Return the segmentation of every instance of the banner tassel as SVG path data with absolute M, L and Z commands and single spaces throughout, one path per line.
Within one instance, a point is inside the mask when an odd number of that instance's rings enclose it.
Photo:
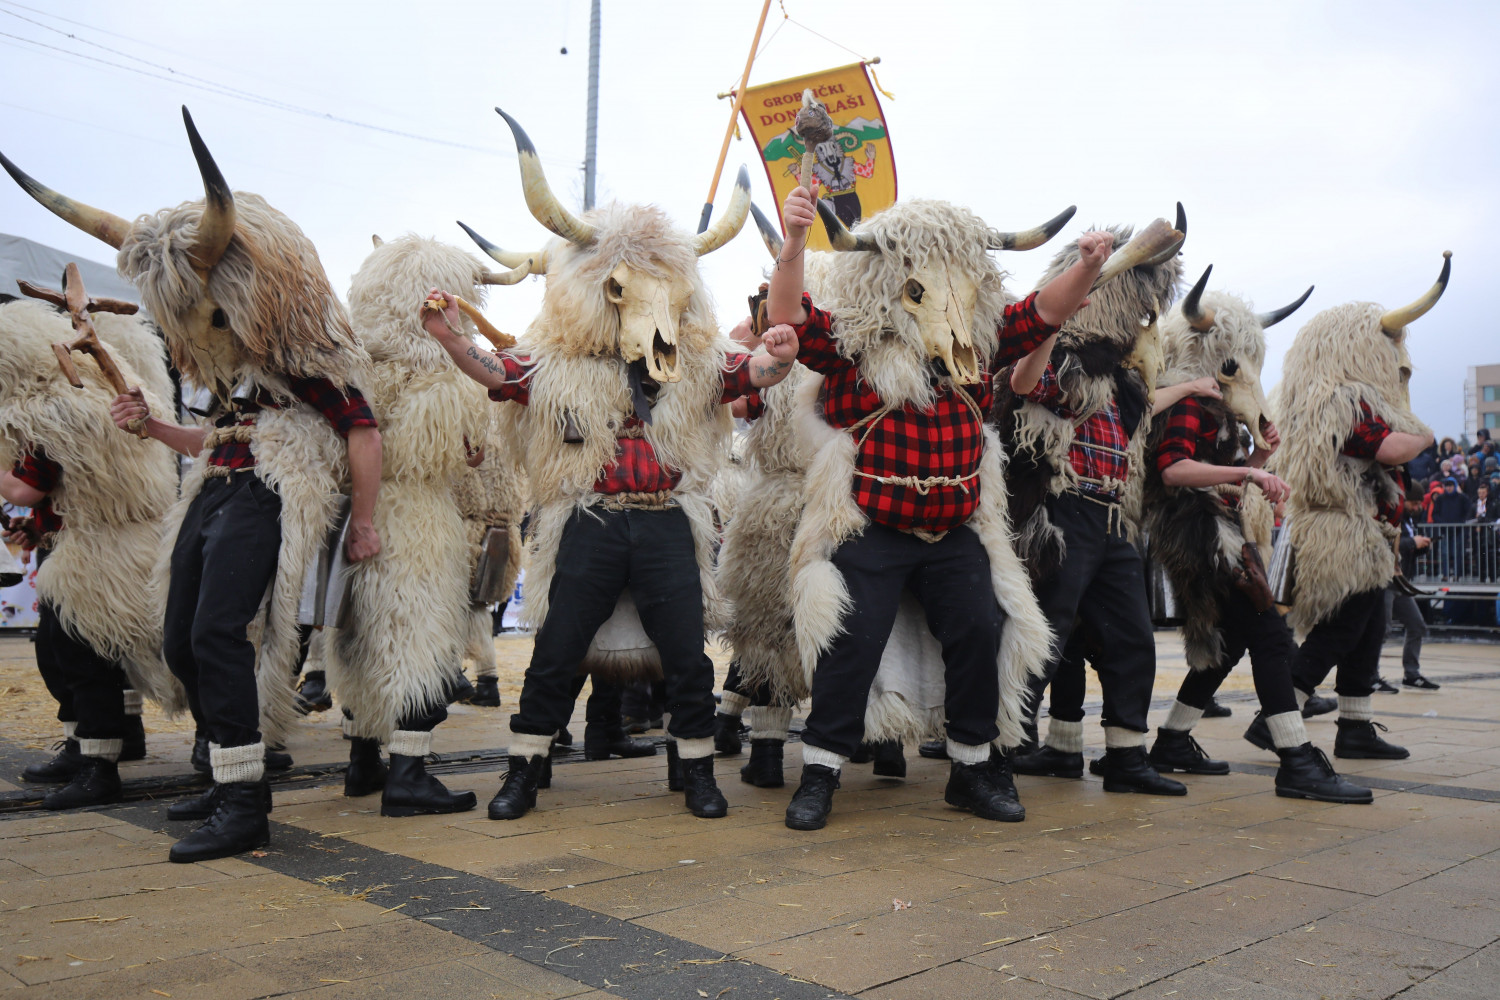
M 887 99 L 894 100 L 895 96 L 881 85 L 878 76 L 871 63 L 865 63 L 865 67 L 868 72 L 872 82 L 876 89 Z

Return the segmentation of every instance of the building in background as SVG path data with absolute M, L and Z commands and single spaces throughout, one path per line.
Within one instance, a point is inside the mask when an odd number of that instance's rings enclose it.
M 1465 433 L 1471 441 L 1480 427 L 1489 428 L 1493 435 L 1500 430 L 1500 364 L 1470 366 L 1465 386 Z

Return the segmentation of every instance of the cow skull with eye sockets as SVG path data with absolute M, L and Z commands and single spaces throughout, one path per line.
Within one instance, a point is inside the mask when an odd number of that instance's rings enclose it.
M 1210 264 L 1167 321 L 1170 362 L 1175 372 L 1187 378 L 1213 374 L 1221 388 L 1224 405 L 1250 432 L 1257 450 L 1271 448 L 1264 434 L 1272 418 L 1260 379 L 1266 347 L 1263 331 L 1286 318 L 1303 305 L 1314 289 L 1310 286 L 1298 299 L 1276 310 L 1256 314 L 1244 300 L 1224 292 L 1204 293 L 1213 268 Z
M 601 291 L 617 317 L 617 333 L 611 346 L 628 363 L 642 362 L 646 376 L 661 385 L 681 380 L 678 361 L 678 335 L 681 319 L 694 292 L 693 277 L 682 269 L 659 262 L 621 260 L 610 270 Z M 561 204 L 547 182 L 535 146 L 516 120 L 496 107 L 512 131 L 516 142 L 525 198 L 532 215 L 548 229 L 582 252 L 596 245 L 598 226 L 587 217 L 577 217 Z M 739 231 L 748 214 L 750 202 L 748 172 L 741 167 L 727 213 L 707 230 L 687 239 L 693 254 L 700 257 L 724 245 Z M 489 256 L 511 269 L 527 268 L 526 274 L 546 274 L 559 256 L 559 243 L 533 253 L 504 251 L 460 221 L 460 225 Z

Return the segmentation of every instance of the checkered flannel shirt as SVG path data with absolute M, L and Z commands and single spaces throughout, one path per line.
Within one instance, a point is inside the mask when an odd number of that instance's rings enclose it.
M 1163 472 L 1172 465 L 1184 460 L 1198 460 L 1200 454 L 1213 457 L 1218 444 L 1219 424 L 1217 419 L 1205 409 L 1195 396 L 1186 396 L 1167 411 L 1167 424 L 1157 448 L 1155 459 L 1157 471 Z M 1229 507 L 1238 507 L 1238 496 L 1220 491 L 1220 498 Z
M 628 493 L 659 493 L 675 489 L 681 480 L 681 472 L 661 463 L 651 443 L 643 436 L 634 436 L 643 425 L 641 420 L 632 414 L 623 420 L 622 429 L 634 434 L 618 436 L 615 461 L 603 469 L 593 486 L 593 492 L 605 495 Z M 499 402 L 509 401 L 528 406 L 530 395 L 530 380 L 533 368 L 529 358 L 498 351 L 496 355 L 505 372 L 505 384 L 489 390 L 490 399 Z M 728 353 L 722 373 L 722 388 L 719 401 L 722 406 L 753 392 L 748 353 Z
M 1372 409 L 1365 401 L 1360 400 L 1361 418 L 1355 425 L 1346 439 L 1341 450 L 1342 454 L 1359 459 L 1376 460 L 1376 454 L 1381 445 L 1392 432 L 1392 428 L 1382 419 L 1375 415 Z M 1404 471 L 1399 467 L 1384 466 L 1385 470 L 1395 484 L 1398 498 L 1392 502 L 1382 502 L 1378 504 L 1377 519 L 1399 528 L 1404 507 L 1400 498 L 1405 496 L 1406 482 Z
M 325 378 L 289 377 L 286 382 L 293 393 L 324 416 L 342 438 L 347 438 L 351 430 L 360 427 L 375 427 L 377 423 L 366 401 L 358 389 L 351 386 L 345 392 Z M 254 467 L 256 462 L 249 443 L 231 440 L 218 444 L 207 458 L 207 464 L 237 471 Z M 262 388 L 254 399 L 221 418 L 215 426 L 248 426 L 254 423 L 255 414 L 264 409 L 279 409 L 281 405 L 268 390 Z
M 1074 471 L 1081 480 L 1076 488 L 1080 491 L 1111 502 L 1118 502 L 1121 491 L 1101 485 L 1105 481 L 1125 482 L 1129 472 L 1128 457 L 1129 439 L 1124 429 L 1115 399 L 1111 397 L 1106 406 L 1079 422 L 1077 413 L 1062 402 L 1060 388 L 1054 366 L 1049 362 L 1038 383 L 1026 398 L 1075 423 L 1074 437 L 1067 456 Z
M 932 408 L 922 412 L 909 404 L 852 431 L 859 446 L 853 487 L 854 501 L 872 521 L 900 530 L 947 531 L 966 523 L 978 504 L 980 489 L 977 478 L 955 485 L 933 485 L 924 491 L 908 486 L 878 481 L 870 476 L 962 479 L 977 472 L 983 448 L 983 420 L 993 404 L 993 373 L 1030 353 L 1056 331 L 1037 315 L 1034 295 L 1006 307 L 997 353 L 981 371 L 979 384 L 959 389 L 933 373 L 937 396 Z M 885 408 L 876 390 L 862 377 L 858 361 L 843 354 L 833 328 L 834 316 L 815 307 L 806 293 L 802 302 L 808 318 L 796 331 L 799 338 L 798 361 L 824 376 L 822 403 L 825 420 L 833 427 L 852 429 Z M 967 391 L 973 406 L 957 395 Z
M 59 464 L 49 459 L 41 448 L 37 447 L 26 451 L 13 465 L 12 475 L 21 482 L 41 492 L 50 494 L 59 486 L 63 470 Z M 31 516 L 37 535 L 46 540 L 63 527 L 63 518 L 54 510 L 50 496 L 40 501 L 31 511 Z

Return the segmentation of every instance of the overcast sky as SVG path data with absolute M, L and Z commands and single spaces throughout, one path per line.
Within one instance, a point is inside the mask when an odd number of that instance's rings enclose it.
M 1454 279 L 1443 301 L 1411 330 L 1414 404 L 1440 435 L 1461 430 L 1466 366 L 1500 361 L 1492 308 L 1482 304 L 1500 269 L 1496 247 L 1500 5 L 1493 2 L 1007 2 L 786 1 L 773 6 L 752 84 L 842 64 L 877 55 L 902 197 L 939 197 L 970 207 L 999 229 L 1027 228 L 1076 202 L 1076 225 L 1150 221 L 1183 200 L 1191 229 L 1184 256 L 1191 279 L 1212 262 L 1215 282 L 1270 309 L 1317 285 L 1304 311 L 1272 331 L 1267 387 L 1303 318 L 1350 299 L 1402 305 L 1430 287 L 1446 248 L 1454 252 Z M 588 0 L 477 3 L 277 0 L 206 3 L 0 0 L 0 149 L 47 185 L 127 217 L 202 195 L 177 108 L 185 102 L 233 188 L 259 192 L 308 231 L 340 292 L 370 247 L 369 236 L 414 232 L 471 247 L 453 221 L 460 218 L 506 248 L 531 249 L 549 236 L 524 210 L 511 138 L 492 108 L 500 104 L 528 129 L 563 200 L 581 202 L 589 17 Z M 730 109 L 715 96 L 738 83 L 760 0 L 604 0 L 598 198 L 660 204 L 690 230 L 697 222 Z M 702 263 L 725 327 L 737 320 L 768 259 L 752 228 Z M 49 215 L 7 181 L 0 188 L 0 229 L 106 262 L 109 249 Z M 488 312 L 501 328 L 519 332 L 540 302 L 540 279 L 492 291 Z M 770 211 L 768 187 L 747 137 L 731 146 L 720 210 L 738 164 L 750 164 L 754 198 Z M 1047 249 L 1002 258 L 1017 291 L 1029 289 L 1045 263 Z

